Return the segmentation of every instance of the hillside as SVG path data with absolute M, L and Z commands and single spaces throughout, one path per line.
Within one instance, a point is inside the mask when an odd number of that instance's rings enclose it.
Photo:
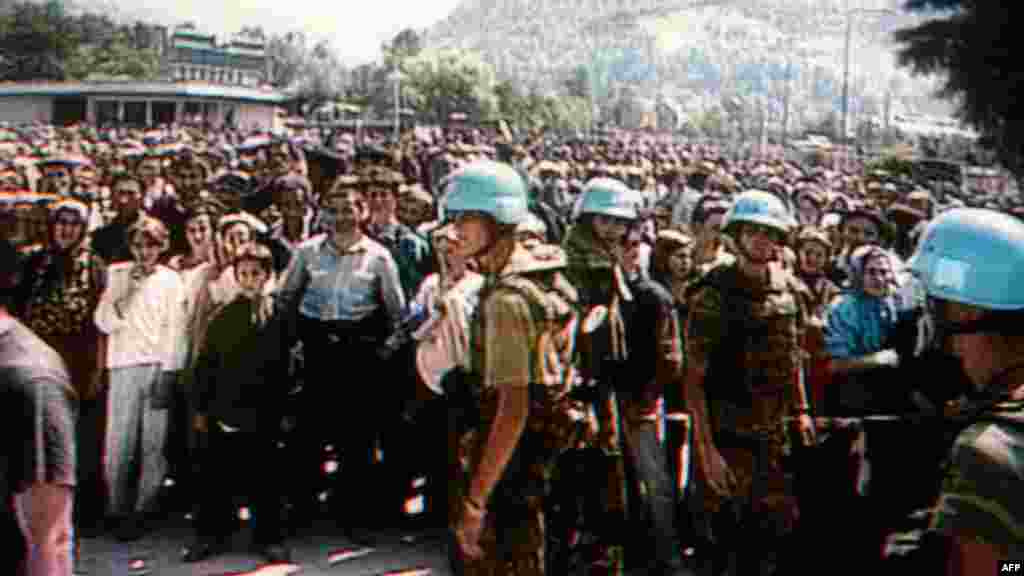
M 890 33 L 919 21 L 920 16 L 900 12 L 898 0 L 466 0 L 427 33 L 426 45 L 436 47 L 455 47 L 479 51 L 495 68 L 499 76 L 545 92 L 559 89 L 583 66 L 598 99 L 609 99 L 627 90 L 650 99 L 662 93 L 689 111 L 710 109 L 726 99 L 748 107 L 764 106 L 771 119 L 781 118 L 789 71 L 790 121 L 796 126 L 819 121 L 829 113 L 841 110 L 846 9 L 888 9 L 898 13 L 858 13 L 852 18 L 850 61 L 850 110 L 852 115 L 882 114 L 888 94 L 894 111 L 946 115 L 953 107 L 932 97 L 936 82 L 915 78 L 896 66 Z

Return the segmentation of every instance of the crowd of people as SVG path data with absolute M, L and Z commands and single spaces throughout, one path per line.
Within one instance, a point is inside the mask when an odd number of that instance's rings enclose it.
M 414 521 L 451 529 L 451 562 L 460 574 L 674 573 L 686 564 L 702 574 L 800 573 L 810 558 L 831 550 L 854 573 L 906 563 L 962 575 L 1021 553 L 1023 512 L 1014 494 L 1022 472 L 1014 455 L 1022 436 L 1019 279 L 1024 277 L 1024 230 L 1020 199 L 845 167 L 807 166 L 776 158 L 728 158 L 712 147 L 634 136 L 556 141 L 538 133 L 518 143 L 476 131 L 407 135 L 400 142 L 338 134 L 323 145 L 309 134 L 245 135 L 181 126 L 149 130 L 8 126 L 0 163 L 1 265 L 0 392 L 16 430 L 7 444 L 3 519 L 10 565 L 32 574 L 69 573 L 79 535 L 111 531 L 122 541 L 138 540 L 169 514 L 190 513 L 195 533 L 182 561 L 198 562 L 228 550 L 242 504 L 250 510 L 254 549 L 271 562 L 291 561 L 288 540 L 319 517 L 331 518 L 350 540 L 366 543 L 377 529 L 413 523 L 405 508 L 416 477 L 426 477 L 426 512 Z M 923 532 L 905 519 L 926 508 Z

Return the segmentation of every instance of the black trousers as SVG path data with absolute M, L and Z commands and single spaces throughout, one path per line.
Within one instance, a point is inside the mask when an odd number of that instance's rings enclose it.
M 307 513 L 321 491 L 332 491 L 331 507 L 349 526 L 366 526 L 381 517 L 374 506 L 383 486 L 381 480 L 375 477 L 376 448 L 382 431 L 397 418 L 397 404 L 389 372 L 377 359 L 372 327 L 361 323 L 324 322 L 300 317 L 298 328 L 303 343 L 304 383 L 298 403 L 297 427 L 294 436 L 295 445 L 293 451 L 298 478 L 295 497 L 300 516 Z M 326 446 L 331 446 L 341 465 L 329 478 L 323 468 Z
M 223 540 L 231 535 L 238 527 L 237 507 L 243 504 L 249 508 L 255 546 L 268 546 L 282 543 L 286 532 L 284 505 L 284 481 L 287 467 L 278 444 L 279 434 L 272 424 L 261 430 L 239 430 L 235 432 L 224 432 L 211 416 L 199 450 L 201 463 L 201 487 L 197 488 L 199 503 L 194 526 L 197 538 L 204 541 Z
M 666 450 L 657 437 L 657 422 L 623 422 L 624 430 L 623 438 L 627 464 L 626 468 L 630 515 L 631 537 L 627 539 L 627 562 L 634 568 L 646 568 L 650 574 L 667 573 L 677 547 L 677 536 L 675 526 L 675 488 L 669 475 Z

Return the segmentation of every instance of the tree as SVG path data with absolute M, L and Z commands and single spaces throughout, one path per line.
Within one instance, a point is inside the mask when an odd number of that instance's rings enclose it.
M 695 122 L 695 127 L 703 136 L 711 138 L 720 138 L 726 136 L 726 119 L 721 111 L 717 108 L 712 108 L 698 116 Z
M 465 51 L 444 49 L 446 50 L 428 50 L 415 57 L 405 61 L 402 86 L 403 96 L 412 107 L 422 112 L 431 120 L 440 124 L 446 123 L 451 113 L 460 112 L 474 119 L 487 119 L 497 110 L 497 98 L 494 92 L 496 81 L 493 69 L 477 54 Z
M 589 99 L 591 95 L 591 84 L 590 71 L 586 66 L 580 65 L 573 70 L 572 75 L 565 81 L 565 88 L 570 96 L 585 99 Z
M 122 33 L 95 44 L 82 44 L 73 56 L 67 60 L 65 69 L 69 77 L 79 80 L 124 77 L 141 80 L 154 78 L 159 73 L 159 57 L 156 51 L 148 48 L 138 50 L 133 44 L 132 37 Z
M 271 60 L 271 85 L 290 92 L 297 98 L 300 110 L 309 113 L 325 102 L 339 98 L 344 91 L 345 85 L 345 70 L 333 46 L 324 39 L 312 45 L 302 31 L 296 31 L 271 37 L 267 44 L 268 53 Z
M 63 80 L 67 77 L 65 62 L 75 51 L 78 41 L 73 18 L 67 14 L 62 3 L 57 0 L 51 0 L 45 3 L 20 2 L 13 5 L 8 13 L 0 18 L 0 54 L 6 62 L 5 70 L 0 71 L 0 80 L 19 81 L 40 79 Z
M 411 28 L 406 28 L 397 34 L 392 40 L 390 44 L 385 44 L 381 47 L 383 58 L 385 68 L 392 69 L 400 68 L 402 63 L 407 59 L 416 57 L 423 51 L 423 41 L 421 35 Z
M 975 0 L 910 0 L 905 4 L 908 10 L 930 13 L 932 17 L 917 26 L 901 29 L 895 33 L 895 41 L 900 44 L 899 61 L 918 75 L 944 75 L 944 82 L 938 95 L 956 101 L 958 116 L 981 132 L 996 149 L 999 159 L 1006 168 L 1019 175 L 1024 169 L 1024 117 L 1016 109 L 1024 84 L 1024 75 L 1012 46 L 1018 14 L 1016 2 L 982 2 Z
M 296 82 L 301 73 L 308 55 L 307 39 L 302 31 L 295 31 L 282 35 L 274 35 L 268 41 L 266 50 L 271 63 L 270 84 L 281 89 L 290 86 Z

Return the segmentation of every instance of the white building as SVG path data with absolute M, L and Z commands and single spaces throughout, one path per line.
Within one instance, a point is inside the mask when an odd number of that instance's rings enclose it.
M 178 81 L 195 81 L 255 87 L 266 83 L 269 77 L 270 60 L 267 55 L 265 41 L 260 38 L 238 35 L 225 44 L 218 44 L 214 35 L 203 33 L 190 26 L 178 26 L 170 37 L 164 54 L 163 73 L 166 78 Z
M 40 122 L 61 125 L 85 122 L 101 126 L 115 124 L 139 126 L 157 126 L 163 124 L 204 121 L 215 127 L 232 126 L 243 129 L 255 128 L 273 130 L 276 109 L 287 100 L 283 93 L 272 90 L 247 87 L 180 82 L 30 82 L 22 83 L 0 84 L 0 121 L 12 123 Z

